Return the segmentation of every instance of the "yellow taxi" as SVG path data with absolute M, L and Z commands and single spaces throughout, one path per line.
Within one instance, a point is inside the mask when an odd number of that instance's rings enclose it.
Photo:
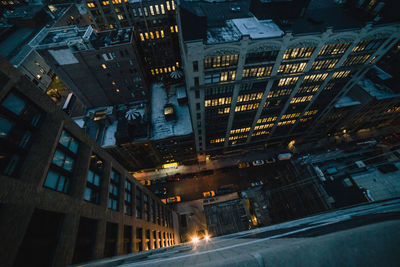
M 207 197 L 211 197 L 215 196 L 215 191 L 210 191 L 206 192 L 203 192 L 203 195 L 206 199 Z
M 164 199 L 160 200 L 165 204 L 169 204 L 172 203 L 179 202 L 181 201 L 181 197 L 179 196 L 173 196 L 175 197 L 166 198 L 168 199 Z

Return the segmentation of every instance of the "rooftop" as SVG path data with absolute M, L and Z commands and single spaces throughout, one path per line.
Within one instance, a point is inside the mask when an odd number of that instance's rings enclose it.
M 221 2 L 195 1 L 181 1 L 181 11 L 183 37 L 187 41 L 203 39 L 209 43 L 238 41 L 242 35 L 250 35 L 250 38 L 268 38 L 280 36 L 287 32 L 292 32 L 296 34 L 313 33 L 324 32 L 328 27 L 334 30 L 355 29 L 364 27 L 371 19 L 364 16 L 358 11 L 347 7 L 334 0 L 312 0 L 308 6 L 304 3 L 306 7 L 305 12 L 291 12 L 289 6 L 286 10 L 276 1 L 270 1 L 244 0 L 242 1 L 225 1 Z M 283 13 L 281 17 L 273 12 L 277 10 Z M 290 5 L 292 1 L 286 1 L 285 4 Z M 285 12 L 291 13 L 285 17 Z M 232 28 L 231 22 L 236 27 Z M 270 5 L 276 5 L 272 9 Z M 297 6 L 295 6 L 299 10 L 303 10 Z M 303 17 L 298 14 L 304 13 Z M 293 1 L 293 5 L 298 4 Z
M 17 9 L 11 10 L 6 10 L 3 14 L 4 17 L 8 19 L 14 18 L 23 19 L 29 19 L 34 17 L 39 11 L 43 9 L 44 6 L 40 4 L 35 5 L 31 5 L 27 4 L 29 5 L 25 5 L 15 8 Z
M 345 262 L 355 266 L 367 265 L 394 266 L 398 263 L 398 234 L 399 222 L 400 200 L 394 200 L 355 206 L 345 209 L 341 209 L 275 225 L 218 237 L 212 237 L 208 240 L 201 240 L 196 243 L 189 242 L 170 247 L 103 259 L 77 265 L 81 267 L 115 266 L 237 266 L 324 266 L 328 261 L 331 266 L 341 266 Z
M 179 104 L 176 93 L 171 91 L 176 89 L 174 88 L 170 88 L 168 94 L 162 83 L 156 83 L 152 85 L 151 118 L 152 126 L 151 135 L 151 139 L 155 140 L 168 138 L 175 136 L 182 136 L 190 134 L 193 132 L 190 116 L 189 108 L 187 104 Z M 175 119 L 167 120 L 164 114 L 164 107 L 168 104 L 172 105 L 175 113 Z
M 346 107 L 355 106 L 360 104 L 362 103 L 358 101 L 349 96 L 342 96 L 344 97 L 340 98 L 334 106 L 336 108 L 342 108 Z
M 393 92 L 390 88 L 383 84 L 374 82 L 371 80 L 367 78 L 366 78 L 359 81 L 358 84 L 360 87 L 373 97 L 377 98 L 378 99 L 382 99 L 395 97 L 399 97 L 400 95 Z

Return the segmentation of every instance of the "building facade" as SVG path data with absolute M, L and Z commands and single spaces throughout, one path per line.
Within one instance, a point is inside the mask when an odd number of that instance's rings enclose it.
M 65 84 L 82 102 L 87 108 L 110 105 L 123 104 L 139 100 L 148 99 L 149 90 L 146 76 L 133 39 L 133 35 L 131 29 L 109 31 L 96 33 L 91 26 L 82 27 L 72 26 L 67 27 L 45 28 L 37 34 L 29 44 L 41 55 Z
M 254 145 L 262 147 L 276 143 L 288 142 L 309 133 L 311 129 L 316 133 L 320 130 L 317 126 L 324 124 L 324 115 L 362 76 L 377 61 L 399 40 L 399 24 L 375 24 L 357 21 L 350 21 L 346 24 L 339 21 L 340 16 L 345 16 L 341 7 L 335 5 L 332 10 L 336 17 L 327 17 L 323 25 L 300 17 L 277 25 L 271 20 L 262 20 L 243 14 L 241 18 L 228 19 L 222 23 L 210 25 L 209 21 L 202 23 L 201 17 L 208 14 L 199 13 L 188 1 L 180 7 L 180 33 L 182 54 L 197 151 L 210 154 L 241 149 L 246 146 Z M 188 19 L 198 20 L 201 29 L 194 35 Z M 305 13 L 309 16 L 322 11 L 317 8 L 309 8 Z M 223 2 L 220 7 L 228 10 L 223 14 L 229 14 L 229 9 Z
M 159 198 L 142 186 L 115 160 L 107 153 L 33 84 L 9 64 L 1 59 L 0 86 L 0 185 L 0 234 L 2 238 L 0 258 L 0 266 L 63 266 L 95 259 L 170 246 L 179 242 L 179 235 L 175 232 L 177 215 L 161 202 Z
M 98 1 L 86 0 L 86 5 L 94 21 L 96 29 L 100 30 L 106 30 L 116 28 L 124 28 L 129 27 L 134 29 L 136 39 L 140 48 L 142 58 L 146 66 L 148 73 L 156 78 L 168 77 L 170 73 L 177 70 L 180 66 L 180 59 L 178 35 L 178 28 L 176 20 L 176 4 L 174 0 L 138 1 Z

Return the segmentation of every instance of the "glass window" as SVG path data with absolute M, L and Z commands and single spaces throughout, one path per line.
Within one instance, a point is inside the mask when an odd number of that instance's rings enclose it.
M 12 93 L 10 93 L 5 99 L 2 104 L 2 106 L 9 110 L 17 115 L 21 115 L 26 106 L 26 102 Z
M 118 210 L 119 200 L 119 186 L 120 176 L 116 171 L 112 170 L 111 172 L 109 190 L 109 195 L 108 208 L 112 209 L 113 210 Z
M 11 129 L 13 125 L 13 123 L 4 118 L 0 117 L 0 138 L 6 138 Z
M 60 138 L 59 143 L 70 150 L 71 152 L 76 153 L 77 153 L 78 148 L 78 144 L 77 140 L 74 139 L 70 134 L 65 131 L 63 131 Z

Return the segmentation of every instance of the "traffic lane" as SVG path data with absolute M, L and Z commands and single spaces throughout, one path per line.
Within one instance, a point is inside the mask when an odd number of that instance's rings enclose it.
M 269 189 L 269 187 L 273 188 L 281 185 L 288 179 L 283 179 L 292 175 L 286 173 L 287 171 L 287 163 L 275 163 L 258 166 L 252 166 L 248 168 L 238 169 L 240 168 L 226 168 L 215 170 L 213 175 L 184 179 L 178 181 L 168 182 L 160 184 L 154 184 L 149 187 L 151 191 L 159 190 L 165 187 L 167 188 L 167 194 L 160 197 L 165 198 L 175 196 L 180 196 L 182 201 L 189 201 L 203 198 L 203 192 L 214 191 L 222 187 L 231 185 L 233 187 L 233 191 L 243 190 L 249 188 L 252 182 L 259 181 L 261 180 Z

